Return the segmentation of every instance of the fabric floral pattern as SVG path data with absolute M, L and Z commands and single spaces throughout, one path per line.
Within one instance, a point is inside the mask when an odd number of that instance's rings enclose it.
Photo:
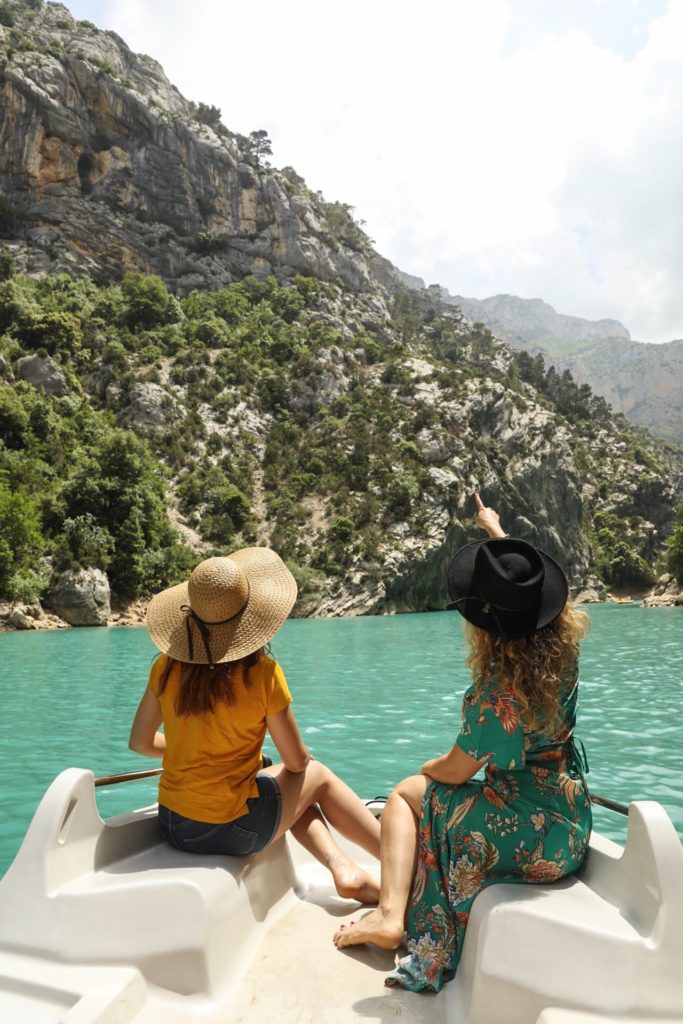
M 423 989 L 437 991 L 454 976 L 462 951 L 471 906 L 478 893 L 495 882 L 549 884 L 577 870 L 584 859 L 591 831 L 591 806 L 583 773 L 577 771 L 573 743 L 576 709 L 578 667 L 574 666 L 565 681 L 563 697 L 564 719 L 551 734 L 524 731 L 515 697 L 496 679 L 478 698 L 471 686 L 463 700 L 463 724 L 456 743 L 473 758 L 486 763 L 484 779 L 455 786 L 435 782 L 428 786 L 423 804 L 418 840 L 418 861 L 407 921 L 408 955 L 400 959 L 386 983 L 417 991 Z

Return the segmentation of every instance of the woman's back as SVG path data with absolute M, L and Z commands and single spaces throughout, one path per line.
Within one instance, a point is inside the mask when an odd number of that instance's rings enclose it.
M 255 777 L 261 765 L 261 752 L 266 732 L 266 716 L 276 714 L 292 701 L 281 667 L 273 660 L 263 655 L 246 670 L 243 662 L 236 663 L 231 676 L 231 700 L 217 700 L 212 711 L 179 715 L 176 710 L 185 666 L 163 655 L 155 661 L 148 684 L 161 703 L 166 741 L 159 795 L 160 803 L 179 814 L 208 822 L 222 822 L 232 820 L 245 812 L 247 799 L 256 795 Z

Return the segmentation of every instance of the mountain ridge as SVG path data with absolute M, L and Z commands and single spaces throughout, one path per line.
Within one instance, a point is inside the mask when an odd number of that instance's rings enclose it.
M 558 373 L 568 369 L 578 384 L 588 384 L 593 392 L 604 397 L 615 410 L 622 413 L 636 425 L 645 427 L 661 438 L 676 444 L 683 444 L 683 339 L 657 344 L 634 340 L 626 327 L 618 321 L 607 318 L 595 321 L 559 313 L 543 299 L 527 299 L 504 293 L 480 299 L 451 294 L 446 288 L 438 288 L 445 303 L 458 306 L 471 320 L 482 322 L 499 337 L 515 348 L 542 355 L 547 365 L 554 365 Z M 407 287 L 425 288 L 423 279 L 397 271 L 398 276 Z

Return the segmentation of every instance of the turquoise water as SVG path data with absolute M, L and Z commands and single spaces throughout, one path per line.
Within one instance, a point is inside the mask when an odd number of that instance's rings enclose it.
M 447 612 L 372 618 L 288 621 L 275 639 L 272 650 L 283 666 L 295 698 L 295 713 L 310 749 L 365 797 L 386 794 L 399 779 L 418 770 L 424 760 L 449 748 L 458 732 L 460 699 L 469 679 L 463 664 L 464 644 L 457 615 Z M 0 634 L 2 725 L 0 744 L 0 821 L 0 873 L 9 865 L 42 794 L 58 772 L 73 764 L 103 775 L 154 767 L 154 762 L 127 751 L 127 738 L 132 718 L 156 652 L 143 627 Z M 578 733 L 588 750 L 593 791 L 621 800 L 652 798 L 662 802 L 683 837 L 683 747 L 679 714 L 683 701 L 683 608 L 647 609 L 633 605 L 590 605 L 593 628 L 583 647 Z M 154 779 L 98 789 L 98 804 L 104 817 L 155 801 Z M 620 842 L 625 838 L 625 819 L 596 807 L 596 828 Z

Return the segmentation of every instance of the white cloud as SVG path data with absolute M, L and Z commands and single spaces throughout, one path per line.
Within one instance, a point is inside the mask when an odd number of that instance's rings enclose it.
M 76 14 L 117 30 L 133 48 L 154 55 L 186 96 L 220 106 L 226 124 L 235 131 L 269 130 L 277 166 L 290 164 L 328 198 L 352 203 L 381 252 L 404 269 L 457 292 L 480 297 L 499 291 L 542 297 L 567 314 L 621 319 L 637 338 L 657 342 L 683 336 L 682 244 L 683 171 L 683 0 L 578 0 L 570 5 L 541 0 L 424 0 L 420 6 L 401 0 L 327 0 L 263 0 L 257 5 L 227 0 L 114 0 L 96 9 L 81 0 L 71 6 Z

